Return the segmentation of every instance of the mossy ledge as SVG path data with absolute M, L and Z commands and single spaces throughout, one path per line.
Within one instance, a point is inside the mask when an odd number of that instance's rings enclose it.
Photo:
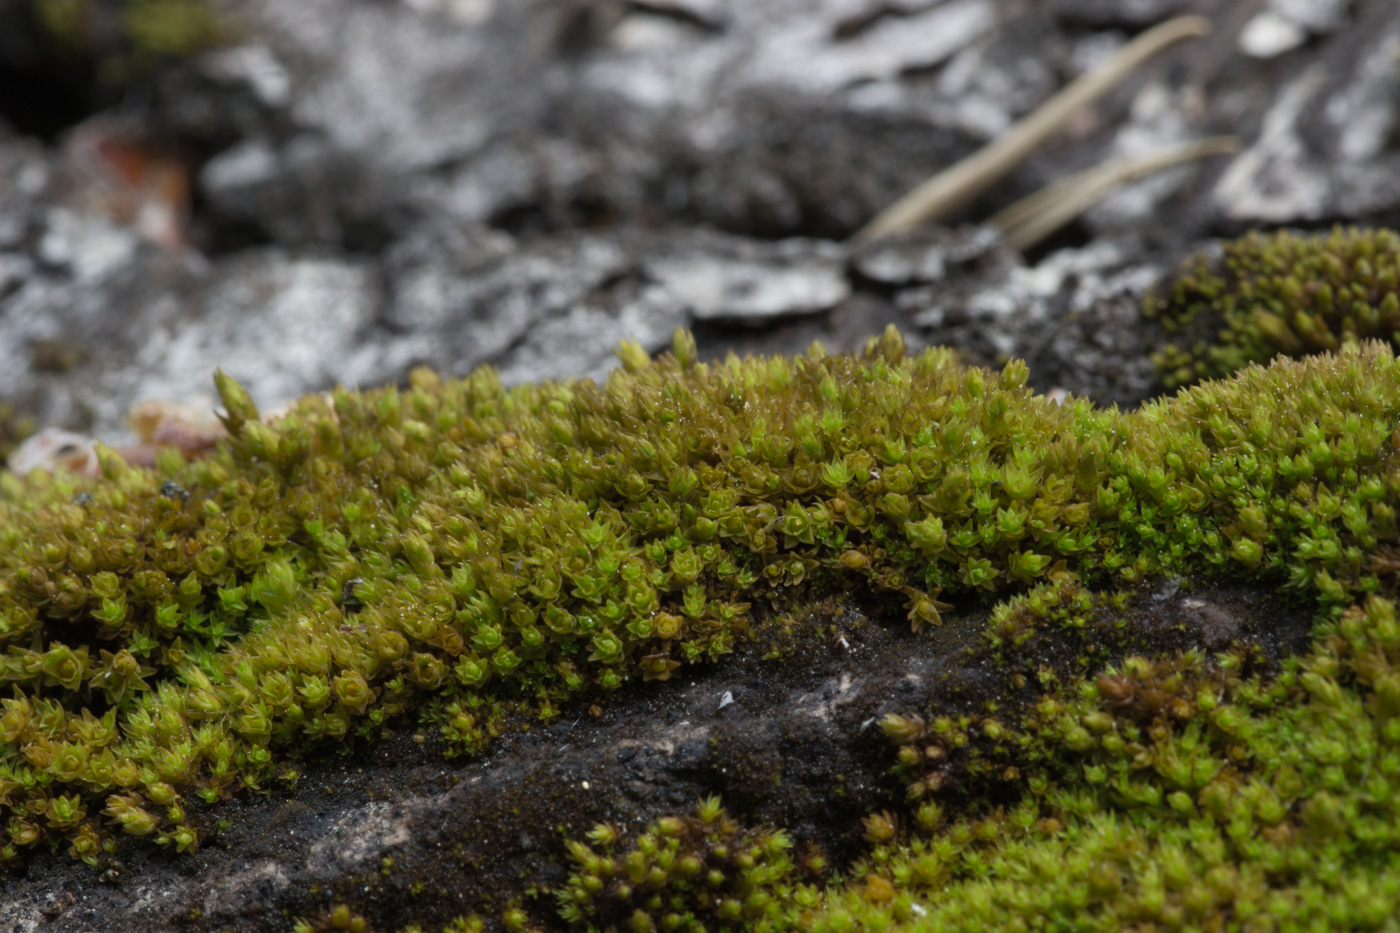
M 915 710 L 884 720 L 917 808 L 909 820 L 872 816 L 870 860 L 825 891 L 774 871 L 760 904 L 730 919 L 755 929 L 920 925 L 1015 928 L 1047 916 L 1125 924 L 1381 919 L 1400 902 L 1395 860 L 1400 771 L 1399 641 L 1394 612 L 1400 362 L 1381 344 L 1245 372 L 1127 414 L 1035 396 L 1018 362 L 997 373 L 961 367 L 946 349 L 910 357 L 892 332 L 857 355 L 700 363 L 686 334 L 658 361 L 629 346 L 611 381 L 503 389 L 489 370 L 452 382 L 416 372 L 410 388 L 309 399 L 271 426 L 232 380 L 218 379 L 232 437 L 213 457 L 188 464 L 171 454 L 152 472 L 105 455 L 103 480 L 6 476 L 0 527 L 0 677 L 13 685 L 0 719 L 0 794 L 8 860 L 46 839 L 94 862 L 119 829 L 179 850 L 200 842 L 186 797 L 212 800 L 266 782 L 293 749 L 354 735 L 370 741 L 397 716 L 421 716 L 457 751 L 478 751 L 503 730 L 558 716 L 565 704 L 604 697 L 629 679 L 668 679 L 679 666 L 719 658 L 749 638 L 753 603 L 867 587 L 897 595 L 917 631 L 953 606 L 993 605 L 985 642 L 1003 677 L 1037 701 L 950 716 Z M 1024 648 L 1046 632 L 1095 630 L 1148 582 L 1239 578 L 1286 589 L 1317 621 L 1312 652 L 1271 666 L 1258 661 L 1223 624 L 1202 628 L 1205 648 L 1077 673 L 1038 666 Z M 938 801 L 966 791 L 960 775 L 999 780 L 1005 805 L 948 819 Z M 633 927 L 685 925 L 648 897 L 634 904 Z M 511 913 L 507 929 L 535 921 Z

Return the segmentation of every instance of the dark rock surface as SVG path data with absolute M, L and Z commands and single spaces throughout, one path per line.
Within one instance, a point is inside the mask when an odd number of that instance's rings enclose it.
M 694 328 L 703 353 L 800 351 L 815 339 L 848 350 L 893 322 L 917 345 L 949 343 L 977 363 L 1027 358 L 1035 385 L 1131 407 L 1160 390 L 1148 359 L 1155 331 L 1138 317 L 1137 299 L 1185 254 L 1256 225 L 1400 224 L 1399 8 L 1388 0 L 386 0 L 222 0 L 239 41 L 151 77 L 124 105 L 54 139 L 26 137 L 14 88 L 0 89 L 0 398 L 39 422 L 121 438 L 128 409 L 145 398 L 192 401 L 211 393 L 210 372 L 222 365 L 265 406 L 334 385 L 400 381 L 417 364 L 457 374 L 491 363 L 511 382 L 605 374 L 623 337 L 658 351 L 680 325 Z M 405 902 L 421 905 L 423 922 L 449 918 L 496 879 L 559 871 L 557 818 L 520 827 L 520 797 L 567 805 L 572 832 L 602 817 L 641 822 L 716 791 L 742 804 L 745 818 L 778 821 L 839 857 L 859 840 L 859 815 L 890 800 L 884 744 L 859 727 L 897 701 L 894 670 L 928 693 L 926 671 L 947 646 L 865 624 L 855 653 L 809 650 L 810 667 L 776 674 L 756 659 L 635 691 L 594 718 L 576 709 L 550 729 L 506 741 L 481 761 L 449 764 L 407 730 L 380 747 L 306 763 L 298 788 L 227 803 L 206 817 L 233 825 L 195 858 L 170 858 L 133 843 L 103 873 L 45 854 L 0 883 L 0 930 L 282 929 L 344 897 L 386 926 Z M 847 237 L 904 191 L 983 144 L 1150 24 L 1185 12 L 1212 18 L 1212 36 L 1169 52 L 1077 119 L 957 223 L 881 244 L 852 245 Z M 1119 191 L 1027 257 L 974 223 L 1045 184 L 1103 160 L 1223 132 L 1241 137 L 1242 153 L 1158 175 Z M 173 159 L 192 191 L 188 220 L 169 236 L 173 200 L 154 182 L 135 191 L 93 169 L 91 131 Z M 21 2 L 0 0 L 0 84 L 35 61 L 12 26 Z M 462 880 L 413 900 L 408 887 L 449 855 Z M 726 773 L 709 740 L 732 741 L 746 773 Z M 828 813 L 826 790 L 837 773 L 846 776 L 847 809 Z M 784 793 L 763 792 L 780 771 Z
M 311 917 L 347 902 L 379 929 L 394 930 L 411 920 L 433 930 L 459 915 L 500 910 L 514 891 L 557 888 L 570 872 L 561 844 L 603 821 L 638 830 L 660 816 L 689 811 L 698 797 L 719 793 L 731 812 L 752 823 L 784 826 L 800 851 L 820 851 L 835 866 L 860 855 L 864 815 L 899 805 L 903 787 L 893 775 L 894 749 L 876 724 L 885 713 L 933 710 L 945 716 L 976 710 L 992 697 L 1005 709 L 1034 700 L 1034 689 L 1008 690 L 982 639 L 983 606 L 959 613 L 929 635 L 913 636 L 903 618 L 880 618 L 851 603 L 828 601 L 807 609 L 798 625 L 770 619 L 769 647 L 782 647 L 781 660 L 752 647 L 721 663 L 687 671 L 679 683 L 634 684 L 602 706 L 570 710 L 551 726 L 505 736 L 475 761 L 447 762 L 429 736 L 403 729 L 349 755 L 313 754 L 299 764 L 296 783 L 202 809 L 196 818 L 208 826 L 227 821 L 195 855 L 175 856 L 131 840 L 95 871 L 60 854 L 34 856 L 23 874 L 0 880 L 0 929 L 8 931 L 197 930 L 279 931 L 290 928 L 289 916 Z M 1127 645 L 1146 653 L 1240 640 L 1267 666 L 1300 648 L 1306 636 L 1307 618 L 1244 590 L 1186 590 L 1166 581 L 1128 606 Z M 1033 642 L 1027 652 L 1066 677 L 1078 667 L 1078 655 Z M 524 906 L 543 921 L 552 915 L 553 897 L 545 892 Z M 1089 637 L 1107 646 L 1124 638 L 1115 621 Z M 947 806 L 968 805 L 954 793 Z

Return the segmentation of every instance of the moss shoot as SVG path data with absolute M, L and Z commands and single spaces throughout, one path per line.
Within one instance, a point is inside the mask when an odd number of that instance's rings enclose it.
M 438 730 L 453 752 L 477 752 L 504 730 L 559 716 L 565 706 L 723 656 L 748 637 L 753 604 L 785 593 L 815 597 L 859 586 L 892 595 L 917 633 L 954 607 L 992 606 L 982 648 L 1026 701 L 958 714 L 911 709 L 881 722 L 908 792 L 907 812 L 870 815 L 868 857 L 841 877 L 788 848 L 781 829 L 741 827 L 710 801 L 637 834 L 605 826 L 560 853 L 577 867 L 552 917 L 514 906 L 489 922 L 513 932 L 561 922 L 582 928 L 810 930 L 913 928 L 1385 926 L 1400 902 L 1400 630 L 1395 619 L 1400 363 L 1384 343 L 1244 371 L 1126 414 L 1034 395 L 1018 361 L 997 372 L 961 367 L 946 349 L 911 356 L 891 332 L 856 355 L 699 362 L 688 334 L 658 361 L 628 345 L 611 380 L 504 389 L 489 369 L 453 382 L 419 371 L 408 388 L 310 398 L 272 425 L 233 380 L 217 378 L 231 438 L 212 457 L 188 463 L 169 452 L 154 471 L 134 469 L 104 451 L 102 479 L 4 476 L 0 509 L 0 703 L 0 854 L 11 862 L 45 841 L 92 862 L 123 832 L 181 851 L 198 846 L 203 828 L 188 806 L 263 785 L 294 755 L 323 741 L 372 740 L 393 720 L 412 716 Z M 1270 665 L 1237 642 L 1227 622 L 1205 620 L 1197 646 L 1114 663 L 1037 664 L 1037 640 L 1098 637 L 1145 587 L 1162 578 L 1259 583 L 1282 590 L 1316 619 L 1310 652 Z M 326 929 L 363 925 L 348 908 L 322 919 Z M 972 789 L 996 784 L 995 807 Z

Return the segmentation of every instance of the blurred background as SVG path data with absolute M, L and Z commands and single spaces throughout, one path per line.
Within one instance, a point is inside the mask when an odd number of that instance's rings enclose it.
M 192 430 L 208 413 L 215 366 L 235 375 L 265 408 L 332 386 L 397 382 L 421 364 L 455 375 L 491 363 L 507 382 L 605 375 L 622 338 L 659 352 L 679 326 L 695 330 L 702 353 L 799 351 L 815 340 L 847 350 L 894 322 L 915 345 L 953 344 L 973 363 L 1027 358 L 1035 386 L 1130 406 L 1161 390 L 1148 357 L 1156 337 L 1137 310 L 1141 295 L 1189 253 L 1253 227 L 1395 224 L 1400 210 L 1400 155 L 1396 135 L 1400 7 L 1391 0 L 236 0 L 0 0 L 0 456 L 38 428 L 63 428 L 119 443 L 150 435 L 149 401 Z M 910 188 L 983 145 L 1149 27 L 1183 13 L 1209 17 L 1211 35 L 1171 49 L 1068 123 L 1005 181 L 942 226 L 859 246 L 848 237 Z M 1223 133 L 1241 138 L 1241 152 L 1173 169 L 1117 190 L 1058 233 L 1024 253 L 1010 248 L 977 223 L 1039 188 L 1100 162 Z

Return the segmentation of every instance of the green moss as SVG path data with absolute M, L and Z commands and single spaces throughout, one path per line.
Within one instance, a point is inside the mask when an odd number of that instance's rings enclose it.
M 715 799 L 703 802 L 695 815 L 663 818 L 625 846 L 622 830 L 604 824 L 590 834 L 591 845 L 567 842 L 575 872 L 559 895 L 561 917 L 572 926 L 591 930 L 739 928 L 761 931 L 1124 929 L 1390 929 L 1400 895 L 1400 625 L 1393 600 L 1373 596 L 1318 627 L 1312 648 L 1266 678 L 1239 644 L 1211 660 L 1198 649 L 1163 658 L 1129 657 L 1119 665 L 1054 684 L 1024 708 L 957 720 L 890 715 L 881 724 L 895 745 L 914 801 L 907 817 L 879 812 L 865 820 L 870 851 L 842 876 L 828 877 L 819 857 L 794 860 L 780 834 L 727 821 Z M 1062 579 L 1004 603 L 995 616 L 1016 615 L 1067 628 L 1116 603 Z M 962 793 L 926 777 L 947 770 L 958 754 L 982 787 Z M 729 919 L 715 914 L 728 901 Z
M 725 813 L 717 797 L 700 802 L 694 815 L 663 818 L 635 837 L 625 851 L 620 851 L 624 833 L 616 827 L 604 823 L 588 834 L 592 846 L 573 840 L 567 844 L 574 871 L 558 895 L 560 917 L 573 927 L 591 929 L 626 929 L 636 933 L 696 933 L 707 929 L 764 931 L 794 927 L 800 899 L 815 905 L 818 890 L 800 885 L 801 872 L 790 856 L 791 841 L 781 830 L 745 830 Z M 506 929 L 524 929 L 524 914 L 514 925 L 507 916 Z
M 205 0 L 28 0 L 30 12 L 42 38 L 64 57 L 89 62 L 99 82 L 109 89 L 121 88 L 158 65 L 200 54 L 228 40 L 229 28 Z
M 0 464 L 8 457 L 16 447 L 34 433 L 35 427 L 32 417 L 17 414 L 11 404 L 0 400 Z
M 1400 661 L 1400 633 L 1392 600 L 1372 597 L 1319 628 L 1313 649 L 1270 680 L 1238 674 L 1248 659 L 1232 654 L 1210 661 L 1196 651 L 1165 659 L 1130 658 L 1119 667 L 1045 693 L 1022 721 L 1001 726 L 993 744 L 1026 775 L 1014 805 L 953 821 L 933 802 L 919 807 L 915 831 L 875 849 L 858 870 L 891 879 L 891 895 L 877 900 L 852 885 L 832 892 L 810 930 L 878 929 L 893 922 L 936 929 L 1127 928 L 1382 929 L 1393 923 L 1400 900 L 1400 704 L 1395 668 Z M 919 749 L 930 731 L 920 722 L 891 716 L 885 728 L 904 749 Z
M 337 905 L 313 922 L 299 919 L 293 928 L 294 933 L 369 933 L 370 929 L 364 918 L 356 914 L 344 905 Z
M 1294 356 L 1338 348 L 1365 338 L 1394 339 L 1400 322 L 1400 235 L 1384 229 L 1337 228 L 1328 235 L 1252 234 L 1226 244 L 1219 260 L 1199 256 L 1187 262 L 1164 292 L 1150 296 L 1143 307 L 1148 317 L 1160 320 L 1170 342 L 1154 357 L 1168 387 L 1229 374 L 1252 362 L 1262 363 L 1279 354 Z
M 200 841 L 185 802 L 261 784 L 289 753 L 324 739 L 374 738 L 386 722 L 411 714 L 438 729 L 452 750 L 475 752 L 503 730 L 559 716 L 563 705 L 725 654 L 746 637 L 754 601 L 869 586 L 901 601 L 916 632 L 951 608 L 1010 598 L 988 618 L 986 649 L 1033 702 L 943 720 L 915 709 L 885 721 L 914 801 L 913 830 L 873 816 L 869 863 L 829 890 L 780 885 L 735 925 L 836 929 L 943 921 L 972 926 L 1048 917 L 1100 919 L 1106 927 L 1243 913 L 1246 901 L 1265 913 L 1368 918 L 1389 897 L 1395 837 L 1394 566 L 1400 364 L 1383 344 L 1244 372 L 1128 414 L 1048 401 L 1025 388 L 1026 368 L 964 369 L 943 349 L 910 357 L 892 332 L 857 355 L 698 363 L 688 336 L 656 363 L 633 348 L 605 387 L 586 382 L 503 389 L 489 370 L 455 382 L 416 372 L 410 388 L 312 398 L 270 426 L 231 379 L 219 378 L 232 437 L 213 458 L 138 471 L 103 451 L 103 480 L 4 477 L 0 522 L 0 676 L 10 687 L 0 715 L 0 802 L 6 859 L 47 839 L 92 862 L 120 831 L 184 851 Z M 1260 581 L 1287 589 L 1319 619 L 1319 647 L 1271 681 L 1230 653 L 1130 659 L 1115 670 L 1032 668 L 1016 657 L 1040 631 L 1089 631 L 1156 575 Z M 939 801 L 961 792 L 957 774 L 1000 781 L 1005 807 L 945 820 Z M 657 923 L 711 909 L 680 889 L 615 901 Z M 684 846 L 710 838 L 681 819 Z

